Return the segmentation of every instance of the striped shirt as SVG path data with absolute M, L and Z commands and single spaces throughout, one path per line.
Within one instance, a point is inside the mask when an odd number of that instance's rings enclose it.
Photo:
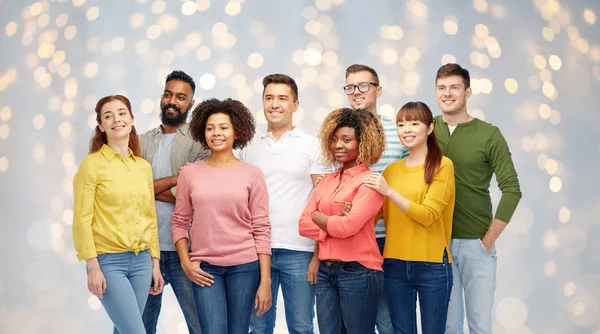
M 401 142 L 398 136 L 397 131 L 396 122 L 388 117 L 381 115 L 381 120 L 384 129 L 386 140 L 386 147 L 384 153 L 377 163 L 369 166 L 372 171 L 377 173 L 382 174 L 385 168 L 392 163 L 402 159 L 408 155 L 408 150 Z M 377 238 L 386 237 L 386 232 L 383 217 L 380 217 L 375 224 L 375 232 Z

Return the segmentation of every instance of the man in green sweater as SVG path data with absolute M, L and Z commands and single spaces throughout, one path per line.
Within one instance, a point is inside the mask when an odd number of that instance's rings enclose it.
M 443 114 L 434 119 L 434 130 L 444 154 L 452 160 L 455 168 L 456 200 L 453 221 L 451 248 L 454 281 L 450 299 L 446 329 L 446 334 L 463 333 L 465 310 L 470 333 L 492 333 L 492 314 L 497 266 L 495 242 L 509 222 L 521 197 L 519 182 L 506 141 L 498 128 L 490 124 L 470 116 L 467 112 L 466 101 L 471 95 L 469 72 L 457 64 L 446 64 L 439 69 L 436 76 L 436 92 L 437 102 Z M 502 194 L 495 215 L 493 215 L 489 188 L 492 175 L 494 173 Z

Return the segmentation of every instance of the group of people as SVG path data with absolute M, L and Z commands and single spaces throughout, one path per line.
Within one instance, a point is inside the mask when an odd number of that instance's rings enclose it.
M 124 334 L 156 333 L 164 285 L 171 284 L 191 334 L 274 333 L 278 292 L 283 294 L 287 326 L 289 333 L 314 333 L 315 306 L 320 334 L 417 333 L 417 298 L 423 333 L 463 333 L 465 313 L 470 333 L 491 333 L 496 264 L 495 242 L 510 220 L 522 195 L 507 143 L 497 127 L 468 115 L 466 103 L 471 94 L 469 71 L 456 64 L 445 64 L 436 72 L 436 98 L 442 115 L 434 117 L 426 103 L 409 101 L 398 110 L 394 119 L 377 114 L 377 100 L 383 91 L 376 71 L 367 65 L 355 64 L 346 68 L 344 89 L 351 107 L 334 110 L 325 117 L 317 138 L 293 125 L 293 117 L 300 104 L 296 82 L 285 74 L 270 74 L 263 79 L 263 106 L 267 125 L 256 125 L 251 111 L 236 99 L 206 99 L 194 108 L 195 83 L 189 75 L 177 70 L 167 76 L 160 104 L 161 126 L 137 136 L 130 100 L 120 94 L 99 99 L 95 109 L 97 124 L 89 151 L 74 179 L 73 239 L 78 258 L 87 262 L 88 290 L 99 298 L 115 327 L 114 332 Z M 502 194 L 494 215 L 488 187 L 494 174 Z

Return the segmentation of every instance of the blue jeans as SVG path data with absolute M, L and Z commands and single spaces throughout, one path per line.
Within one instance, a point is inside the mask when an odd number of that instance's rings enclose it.
M 497 262 L 495 246 L 491 248 L 491 254 L 487 252 L 480 239 L 451 239 L 450 251 L 453 257 L 453 264 L 454 282 L 451 294 L 446 330 L 447 334 L 463 333 L 465 310 L 470 333 L 487 334 L 492 332 L 492 311 L 494 303 L 494 294 L 496 283 L 496 272 Z
M 171 284 L 174 293 L 178 301 L 187 324 L 188 330 L 190 334 L 201 334 L 200 327 L 195 308 L 192 289 L 192 283 L 181 268 L 181 264 L 177 252 L 173 251 L 161 251 L 160 268 L 162 274 L 166 285 Z M 149 295 L 142 317 L 147 334 L 152 334 L 156 333 L 156 327 L 162 304 L 162 293 L 158 295 Z
M 145 250 L 136 255 L 132 252 L 114 253 L 99 254 L 97 258 L 102 272 L 106 280 L 106 290 L 103 297 L 100 300 L 115 327 L 114 333 L 133 334 L 146 334 L 142 320 L 142 314 L 147 298 L 151 283 L 152 275 L 152 264 L 149 251 Z
M 419 299 L 422 334 L 444 334 L 453 277 L 451 266 L 448 262 L 448 255 L 445 251 L 441 263 L 408 261 L 386 258 L 384 262 L 385 289 L 389 299 L 391 317 L 395 333 L 404 334 L 417 334 L 416 308 L 417 294 Z
M 389 308 L 386 293 L 385 288 L 378 301 L 377 310 L 376 327 L 378 334 L 394 334 L 392 323 L 391 321 Z M 385 242 L 385 237 L 376 238 L 376 239 L 381 255 L 383 255 Z M 383 280 L 385 287 L 385 274 Z
M 325 260 L 320 263 L 316 293 L 317 313 L 320 334 L 372 334 L 375 329 L 377 302 L 383 290 L 383 272 L 367 268 L 357 262 L 345 262 Z
M 260 271 L 259 260 L 244 264 L 232 266 L 217 266 L 201 261 L 200 268 L 204 271 L 214 276 L 214 284 L 209 287 L 202 287 L 193 283 L 193 294 L 202 332 L 213 334 L 237 334 L 248 333 L 249 323 L 255 297 L 260 281 Z
M 271 266 L 272 297 L 273 305 L 270 310 L 260 316 L 256 316 L 256 312 L 252 312 L 250 327 L 250 333 L 263 334 L 273 334 L 276 321 L 276 305 L 278 292 L 280 284 L 282 290 L 284 302 L 286 323 L 290 334 L 310 334 L 314 333 L 313 323 L 314 315 L 316 285 L 308 284 L 307 270 L 310 262 L 313 256 L 313 252 L 297 251 L 282 249 L 272 249 Z

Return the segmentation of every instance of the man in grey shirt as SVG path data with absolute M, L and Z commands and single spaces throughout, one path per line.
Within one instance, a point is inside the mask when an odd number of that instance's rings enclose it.
M 141 154 L 152 166 L 161 255 L 160 264 L 165 283 L 171 285 L 184 315 L 190 334 L 200 333 L 200 327 L 194 303 L 191 282 L 182 270 L 179 258 L 172 240 L 171 229 L 171 219 L 175 204 L 175 193 L 179 169 L 187 163 L 206 158 L 209 153 L 201 147 L 200 143 L 194 141 L 189 134 L 189 126 L 186 121 L 188 114 L 194 104 L 195 83 L 191 77 L 182 71 L 174 71 L 166 77 L 166 83 L 160 104 L 162 125 L 145 133 L 140 136 Z M 148 334 L 155 334 L 162 301 L 162 293 L 158 295 L 149 295 L 143 315 L 144 325 Z

